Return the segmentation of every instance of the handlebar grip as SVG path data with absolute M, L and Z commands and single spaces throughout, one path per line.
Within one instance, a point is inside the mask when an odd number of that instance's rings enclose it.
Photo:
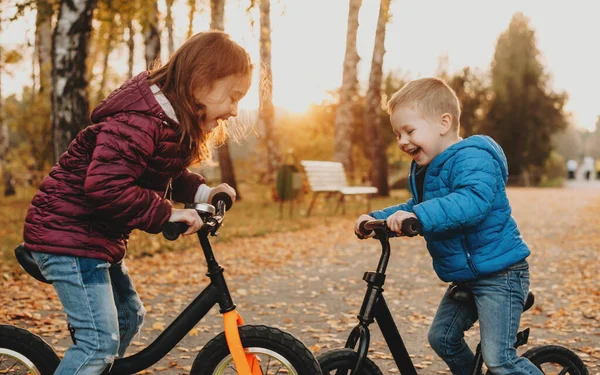
M 173 241 L 177 239 L 179 235 L 185 232 L 189 227 L 186 223 L 182 222 L 168 222 L 163 225 L 162 232 L 163 236 L 168 240 Z
M 357 233 L 357 237 L 360 239 L 364 239 L 369 235 L 371 234 L 372 230 L 366 229 L 366 223 L 369 221 L 364 221 L 359 224 L 358 232 L 359 230 L 360 234 L 359 236 Z M 362 234 L 362 238 L 361 236 Z
M 422 230 L 422 225 L 418 219 L 410 217 L 412 218 L 410 218 L 405 219 L 402 223 L 402 225 L 401 229 L 403 234 L 408 237 L 413 237 L 418 235 L 421 234 Z
M 223 201 L 225 204 L 227 212 L 231 207 L 233 203 L 232 199 L 228 194 L 223 192 L 218 192 L 220 193 L 215 194 L 212 198 L 211 204 L 216 207 L 217 207 L 219 201 Z

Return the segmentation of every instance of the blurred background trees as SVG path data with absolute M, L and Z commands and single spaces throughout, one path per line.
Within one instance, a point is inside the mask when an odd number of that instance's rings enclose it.
M 4 97 L 0 91 L 0 163 L 6 187 L 11 180 L 18 186 L 36 186 L 80 129 L 89 125 L 89 111 L 126 79 L 138 73 L 133 68 L 142 55 L 147 67 L 179 47 L 173 36 L 173 0 L 70 0 L 7 0 L 0 5 L 0 27 L 35 11 L 36 16 L 35 40 L 31 44 L 9 49 L 0 47 L 0 80 L 25 64 L 32 64 L 32 78 L 22 93 Z M 356 37 L 361 0 L 347 0 L 349 6 L 345 56 L 338 63 L 344 74 L 339 89 L 331 92 L 328 99 L 313 105 L 302 115 L 273 107 L 272 46 L 270 0 L 248 0 L 239 7 L 258 9 L 260 37 L 259 41 L 260 61 L 254 63 L 260 71 L 260 104 L 255 114 L 245 114 L 253 131 L 240 145 L 230 142 L 217 149 L 219 170 L 213 174 L 209 166 L 203 169 L 213 184 L 227 182 L 236 187 L 240 196 L 244 193 L 238 181 L 271 184 L 282 155 L 293 148 L 296 159 L 338 160 L 344 164 L 349 178 L 355 183 L 370 183 L 378 187 L 381 195 L 389 195 L 389 188 L 403 187 L 409 162 L 397 149 L 386 112 L 387 100 L 413 76 L 399 71 L 384 71 L 386 24 L 392 15 L 388 13 L 390 0 L 381 0 L 369 79 L 364 86 L 358 83 Z M 512 184 L 541 184 L 562 176 L 565 159 L 579 159 L 586 155 L 600 157 L 600 122 L 594 131 L 577 130 L 564 109 L 567 98 L 565 93 L 552 91 L 551 81 L 536 44 L 535 32 L 523 14 L 516 12 L 507 28 L 498 38 L 494 58 L 488 70 L 466 67 L 450 73 L 442 55 L 437 75 L 446 80 L 457 93 L 462 104 L 461 135 L 488 134 L 501 144 L 508 158 Z M 187 0 L 178 5 L 186 7 L 188 37 L 195 31 L 193 25 L 199 6 L 208 8 L 211 28 L 224 30 L 225 0 Z M 166 47 L 161 46 L 161 34 L 166 36 Z

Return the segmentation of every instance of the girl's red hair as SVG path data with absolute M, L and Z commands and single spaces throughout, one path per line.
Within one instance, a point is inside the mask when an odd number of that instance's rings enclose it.
M 190 163 L 206 160 L 210 154 L 210 148 L 207 142 L 210 134 L 205 130 L 205 107 L 201 104 L 195 102 L 193 92 L 200 87 L 212 87 L 215 81 L 233 75 L 250 78 L 253 68 L 248 54 L 245 49 L 230 39 L 228 35 L 220 31 L 210 31 L 199 33 L 193 36 L 172 54 L 167 63 L 151 70 L 149 74 L 149 83 L 158 85 L 173 107 L 178 118 L 181 134 L 181 141 L 188 141 L 192 150 Z M 222 138 L 226 137 L 226 132 L 218 132 Z

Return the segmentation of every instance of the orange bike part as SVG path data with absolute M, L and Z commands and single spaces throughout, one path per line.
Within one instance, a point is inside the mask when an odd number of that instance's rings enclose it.
M 254 354 L 246 354 L 242 345 L 239 333 L 238 326 L 244 324 L 242 317 L 235 310 L 224 313 L 224 328 L 226 340 L 238 374 L 243 375 L 263 375 L 259 362 Z

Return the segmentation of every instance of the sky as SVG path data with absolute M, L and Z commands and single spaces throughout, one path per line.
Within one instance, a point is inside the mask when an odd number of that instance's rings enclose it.
M 567 92 L 570 98 L 566 106 L 576 126 L 592 130 L 600 113 L 600 47 L 600 22 L 596 21 L 600 10 L 600 1 L 577 0 L 554 2 L 539 0 L 424 0 L 416 1 L 392 0 L 391 12 L 392 18 L 387 27 L 384 72 L 397 71 L 409 78 L 415 78 L 434 75 L 441 55 L 447 55 L 450 73 L 468 66 L 488 71 L 499 34 L 506 30 L 513 14 L 521 10 L 530 20 L 530 25 L 535 29 L 539 48 L 554 90 Z M 275 105 L 299 113 L 329 97 L 327 93 L 341 86 L 349 0 L 271 0 L 273 92 Z M 239 43 L 249 51 L 257 67 L 254 81 L 249 93 L 240 105 L 247 108 L 256 108 L 258 104 L 258 10 L 247 13 L 248 0 L 228 0 L 226 8 L 225 30 Z M 357 46 L 359 57 L 359 80 L 364 91 L 367 86 L 379 5 L 378 0 L 364 0 L 359 15 Z M 10 26 L 0 37 L 2 43 L 8 46 L 33 40 L 33 19 L 29 18 Z M 183 41 L 187 30 L 187 0 L 176 0 L 174 9 L 176 45 Z M 31 74 L 29 66 L 2 77 L 4 93 L 18 92 Z M 194 26 L 195 31 L 207 30 L 209 24 L 210 8 L 200 5 Z M 110 56 L 114 61 L 113 68 L 124 73 L 126 69 L 126 55 L 124 51 Z M 140 48 L 136 70 L 143 70 L 143 56 Z M 168 56 L 163 47 L 163 60 Z M 250 18 L 254 20 L 254 27 L 250 27 Z

